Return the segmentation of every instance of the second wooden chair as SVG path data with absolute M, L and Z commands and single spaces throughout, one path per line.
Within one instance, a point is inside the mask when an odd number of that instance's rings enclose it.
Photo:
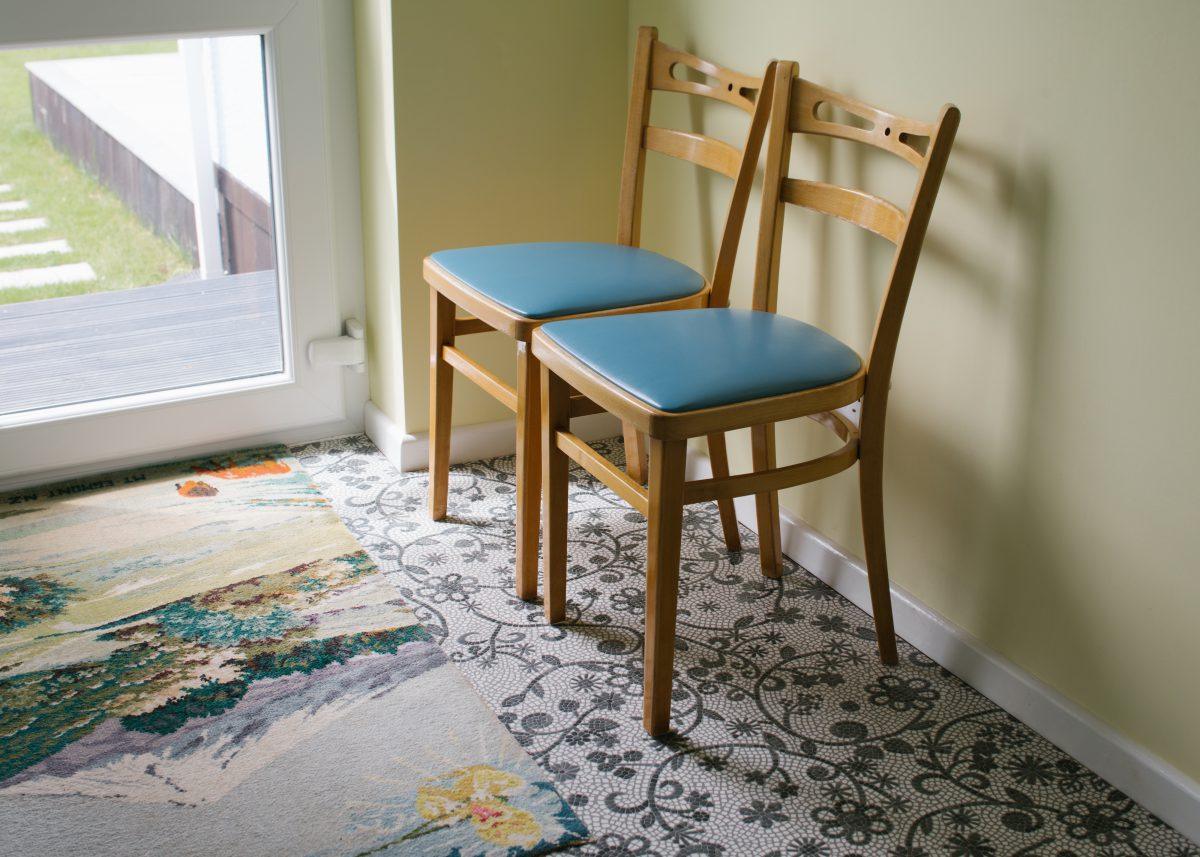
M 531 336 L 540 325 L 558 319 L 726 305 L 738 241 L 768 119 L 768 105 L 758 96 L 764 81 L 723 67 L 661 43 L 653 27 L 642 27 L 638 34 L 621 177 L 617 243 L 552 242 L 475 247 L 437 252 L 424 259 L 424 277 L 431 287 L 430 354 L 429 505 L 431 517 L 438 521 L 447 514 L 453 372 L 459 372 L 516 413 L 516 593 L 529 601 L 537 597 L 540 496 L 540 366 L 528 347 Z M 638 247 L 646 151 L 653 151 L 685 160 L 733 179 L 735 184 L 711 281 L 683 264 Z M 662 91 L 698 96 L 732 105 L 752 116 L 745 146 L 742 150 L 709 136 L 650 125 L 651 93 Z M 514 389 L 456 347 L 457 336 L 499 331 L 517 340 L 518 382 Z M 635 483 L 645 482 L 645 437 L 627 425 L 625 435 L 629 475 Z M 741 545 L 732 502 L 722 502 L 721 514 L 727 546 L 734 551 Z M 709 438 L 716 472 L 726 473 L 724 435 Z M 570 417 L 599 412 L 591 402 L 578 396 L 569 405 Z M 474 317 L 456 317 L 458 306 Z

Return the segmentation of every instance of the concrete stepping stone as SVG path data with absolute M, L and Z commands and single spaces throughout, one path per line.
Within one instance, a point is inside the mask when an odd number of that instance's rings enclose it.
M 0 194 L 4 194 L 12 192 L 13 188 L 12 184 L 0 183 Z
M 45 217 L 36 217 L 13 220 L 0 221 L 0 234 L 11 234 L 47 228 L 48 223 Z
M 66 284 L 96 280 L 96 275 L 90 264 L 85 262 L 38 268 L 24 269 L 8 272 L 0 272 L 0 290 L 6 289 Z
M 0 213 L 7 212 L 23 211 L 29 209 L 29 202 L 26 200 L 19 200 L 15 201 L 0 201 Z
M 69 253 L 71 248 L 65 239 L 57 239 L 48 241 L 6 246 L 0 246 L 0 260 L 19 257 Z

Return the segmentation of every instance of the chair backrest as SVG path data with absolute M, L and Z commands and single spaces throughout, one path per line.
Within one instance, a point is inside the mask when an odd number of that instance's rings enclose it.
M 765 78 L 756 78 L 725 68 L 660 42 L 655 27 L 641 27 L 638 31 L 620 187 L 618 243 L 633 246 L 639 244 L 646 151 L 654 151 L 690 162 L 731 178 L 735 183 L 712 278 L 711 306 L 727 306 L 730 281 L 749 196 L 769 116 L 769 98 L 763 96 L 764 81 L 774 80 L 772 63 Z M 656 91 L 676 92 L 713 99 L 736 107 L 752 116 L 745 146 L 740 150 L 725 142 L 702 134 L 649 125 L 652 93 Z M 689 68 L 707 77 L 704 82 L 675 77 L 675 71 Z
M 901 323 L 926 230 L 959 122 L 960 112 L 954 105 L 944 105 L 936 122 L 925 123 L 895 115 L 798 78 L 795 62 L 779 62 L 774 71 L 770 129 L 764 181 L 753 300 L 754 309 L 776 311 L 781 240 L 785 205 L 793 204 L 851 222 L 890 241 L 895 247 L 889 280 L 881 302 L 867 358 L 867 389 L 863 399 L 873 396 L 885 403 Z M 793 135 L 806 133 L 834 137 L 859 142 L 896 155 L 918 170 L 916 184 L 907 210 L 865 191 L 788 176 Z M 855 117 L 852 125 L 821 116 L 823 106 L 839 109 Z

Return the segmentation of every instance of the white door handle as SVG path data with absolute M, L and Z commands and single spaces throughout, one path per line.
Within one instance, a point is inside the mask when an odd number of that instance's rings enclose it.
M 335 365 L 348 367 L 353 371 L 360 373 L 365 370 L 365 346 L 363 325 L 357 318 L 348 318 L 344 324 L 345 334 L 341 336 L 310 341 L 307 351 L 309 363 L 315 367 Z

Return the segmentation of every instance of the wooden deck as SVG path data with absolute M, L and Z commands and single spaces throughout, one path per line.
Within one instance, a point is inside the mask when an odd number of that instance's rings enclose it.
M 278 291 L 274 270 L 224 277 L 0 306 L 0 415 L 273 373 L 283 369 Z

